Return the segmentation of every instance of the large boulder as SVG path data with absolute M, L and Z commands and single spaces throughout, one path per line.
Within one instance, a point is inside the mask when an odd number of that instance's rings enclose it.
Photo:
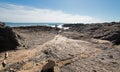
M 9 50 L 16 49 L 16 48 L 19 44 L 16 38 L 16 34 L 13 32 L 12 28 L 11 28 L 7 26 L 5 26 L 5 23 L 1 22 L 0 23 L 0 52 Z

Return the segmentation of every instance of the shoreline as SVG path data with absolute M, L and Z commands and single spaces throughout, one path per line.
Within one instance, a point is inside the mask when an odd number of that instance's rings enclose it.
M 46 62 L 50 59 L 54 59 L 57 66 L 60 71 L 67 72 L 71 72 L 72 69 L 72 72 L 77 72 L 81 71 L 85 72 L 89 71 L 106 72 L 114 71 L 112 72 L 119 72 L 120 62 L 119 64 L 120 58 L 119 54 L 120 52 L 120 24 L 96 24 L 82 25 L 84 24 L 67 25 L 68 29 L 64 30 L 59 33 L 58 33 L 60 29 L 56 30 L 56 28 L 47 26 L 35 26 L 15 27 L 8 27 L 3 25 L 5 24 L 1 24 L 0 29 L 0 40 L 1 44 L 0 45 L 2 52 L 0 52 L 0 62 L 2 62 L 4 58 L 4 53 L 7 52 L 9 53 L 9 57 L 5 60 L 9 63 L 3 70 L 2 64 L 0 67 L 0 72 L 15 70 L 17 72 L 21 71 L 22 72 L 32 72 L 41 71 L 46 64 Z M 15 45 L 15 42 L 19 44 L 20 45 Z M 6 49 L 5 51 L 2 49 Z M 11 50 L 8 49 L 12 48 L 11 49 Z
M 9 23 L 6 22 L 6 25 L 12 27 L 27 26 L 48 26 L 55 27 L 55 25 L 61 25 L 65 23 L 11 23 L 7 22 Z

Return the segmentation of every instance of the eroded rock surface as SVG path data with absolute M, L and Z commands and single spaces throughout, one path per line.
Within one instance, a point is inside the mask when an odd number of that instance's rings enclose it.
M 119 42 L 119 39 L 113 35 L 117 35 L 113 33 L 117 33 L 119 36 L 119 24 L 110 24 L 101 25 L 103 24 L 98 25 L 94 24 L 94 25 L 79 25 L 71 27 L 70 28 L 70 29 L 62 31 L 59 35 L 57 32 L 58 31 L 54 29 L 56 28 L 46 27 L 23 27 L 13 28 L 13 30 L 17 35 L 18 39 L 17 37 L 21 49 L 13 51 L 8 51 L 9 55 L 6 59 L 7 64 L 6 65 L 4 68 L 0 65 L 0 72 L 42 72 L 40 71 L 47 72 L 93 72 L 120 72 L 120 45 L 117 45 L 117 44 L 114 40 Z M 4 58 L 4 52 L 2 53 L 0 53 L 0 62 L 3 62 Z M 114 39 L 110 38 L 111 40 L 107 39 L 103 39 L 105 38 L 109 38 L 112 35 Z M 49 58 L 50 59 L 54 60 L 52 62 L 48 62 Z M 76 31 L 79 30 L 80 28 L 80 31 Z M 76 28 L 78 29 L 73 29 Z
M 75 31 L 79 32 L 79 35 L 74 37 L 76 39 L 89 38 L 87 39 L 91 38 L 95 38 L 99 39 L 108 40 L 114 43 L 115 44 L 120 44 L 120 22 L 114 22 L 110 23 L 103 23 L 89 24 L 66 24 L 62 26 L 67 27 L 71 27 L 66 31 L 74 32 Z

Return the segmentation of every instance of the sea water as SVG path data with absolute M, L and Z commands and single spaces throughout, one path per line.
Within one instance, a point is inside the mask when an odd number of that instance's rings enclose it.
M 25 26 L 48 26 L 55 27 L 55 25 L 60 26 L 64 24 L 62 23 L 10 23 L 6 22 L 6 26 L 14 27 Z

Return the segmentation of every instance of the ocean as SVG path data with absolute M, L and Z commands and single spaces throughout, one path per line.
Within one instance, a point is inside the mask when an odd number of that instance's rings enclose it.
M 55 25 L 56 25 L 60 26 L 64 24 L 62 23 L 10 23 L 6 22 L 6 26 L 14 27 L 25 26 L 48 26 L 55 27 Z

